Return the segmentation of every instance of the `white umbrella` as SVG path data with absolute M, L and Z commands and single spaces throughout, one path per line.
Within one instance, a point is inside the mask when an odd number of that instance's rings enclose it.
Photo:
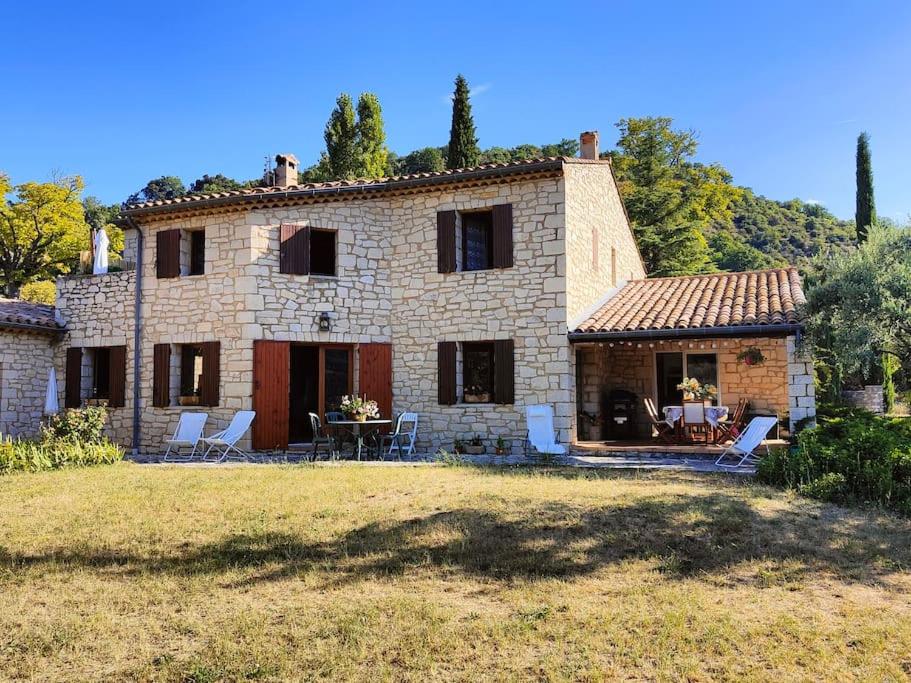
M 95 253 L 93 265 L 93 274 L 104 274 L 108 272 L 108 253 L 109 239 L 104 229 L 100 228 L 96 234 L 94 244 Z
M 56 374 L 55 368 L 51 367 L 49 371 L 48 382 L 44 411 L 46 415 L 56 414 L 59 410 L 58 393 Z

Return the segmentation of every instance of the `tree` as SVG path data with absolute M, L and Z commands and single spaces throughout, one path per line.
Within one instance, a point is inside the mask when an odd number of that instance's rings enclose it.
M 88 248 L 88 230 L 79 196 L 83 188 L 82 179 L 77 176 L 60 178 L 48 183 L 27 182 L 13 187 L 7 176 L 0 175 L 0 195 L 3 199 L 0 209 L 0 283 L 6 296 L 15 297 L 23 284 L 36 279 L 49 279 L 68 270 L 68 264 L 77 260 L 80 250 Z
M 358 99 L 357 112 L 357 130 L 356 147 L 358 164 L 356 177 L 373 178 L 379 178 L 385 175 L 388 152 L 385 142 L 385 133 L 381 107 L 377 97 L 371 93 L 362 93 Z
M 403 157 L 398 158 L 394 166 L 394 175 L 398 175 L 431 172 L 437 172 L 445 170 L 445 162 L 441 148 L 435 147 L 426 147 L 414 151 Z
M 325 161 L 325 167 L 331 179 L 351 179 L 355 177 L 358 164 L 357 157 L 357 128 L 354 110 L 351 99 L 347 94 L 341 93 L 337 99 L 335 108 L 331 113 L 324 132 L 324 139 L 326 144 Z
M 447 150 L 447 168 L 454 169 L 475 166 L 479 163 L 480 154 L 474 121 L 471 113 L 470 94 L 468 83 L 464 76 L 460 74 L 455 78 L 455 88 L 453 98 L 451 131 L 449 144 Z
M 115 222 L 120 213 L 121 208 L 119 204 L 106 205 L 94 196 L 89 196 L 84 198 L 82 202 L 85 221 L 90 230 L 89 241 L 96 230 L 104 228 L 109 238 L 109 257 L 115 257 L 122 253 L 124 245 L 124 236 L 123 231 Z
M 866 238 L 870 227 L 876 223 L 876 217 L 873 184 L 873 176 L 869 143 L 869 135 L 863 131 L 857 138 L 856 163 L 856 204 L 855 223 L 858 242 L 863 242 Z
M 52 280 L 38 280 L 24 284 L 21 288 L 19 294 L 19 298 L 26 301 L 54 306 L 56 299 L 56 283 Z
M 611 153 L 619 186 L 649 273 L 653 275 L 678 275 L 702 272 L 710 268 L 710 253 L 702 231 L 713 220 L 730 221 L 732 217 L 731 205 L 742 195 L 742 190 L 731 184 L 731 175 L 718 164 L 706 165 L 692 161 L 699 145 L 694 131 L 673 131 L 671 119 L 663 117 L 621 119 L 617 124 L 620 134 L 616 150 Z
M 173 176 L 163 176 L 149 181 L 144 188 L 133 194 L 127 199 L 127 203 L 133 203 L 150 201 L 167 200 L 184 196 L 186 193 L 186 189 L 179 177 Z
M 220 173 L 212 176 L 205 174 L 200 178 L 194 181 L 189 188 L 189 193 L 213 193 L 231 191 L 242 189 L 245 185 Z
M 911 231 L 874 225 L 869 231 L 867 240 L 854 251 L 819 256 L 806 278 L 807 297 L 805 331 L 805 339 L 818 359 L 833 368 L 837 376 L 858 374 L 868 378 L 881 372 L 883 354 L 894 356 L 905 368 L 911 360 Z
M 709 240 L 709 247 L 713 250 L 712 259 L 713 263 L 721 270 L 735 272 L 768 268 L 778 265 L 784 265 L 780 259 L 776 260 L 742 240 L 736 239 L 729 231 L 714 233 Z

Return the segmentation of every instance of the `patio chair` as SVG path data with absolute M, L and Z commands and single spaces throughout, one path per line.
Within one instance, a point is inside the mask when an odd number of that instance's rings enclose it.
M 382 447 L 385 449 L 387 441 L 389 445 L 387 453 L 390 457 L 395 449 L 398 457 L 401 461 L 403 446 L 405 447 L 405 456 L 411 456 L 415 448 L 416 435 L 418 424 L 418 413 L 412 412 L 404 412 L 397 418 L 394 431 L 390 434 L 382 436 Z
M 749 404 L 746 398 L 740 398 L 733 414 L 730 419 L 719 423 L 719 428 L 721 433 L 717 443 L 723 443 L 729 440 L 735 440 L 743 430 L 745 423 L 744 416 Z
M 312 441 L 313 448 L 311 456 L 311 460 L 316 460 L 320 446 L 325 446 L 330 459 L 337 459 L 338 451 L 336 440 L 334 436 L 330 434 L 324 429 L 319 416 L 315 413 L 308 413 L 313 434 Z M 337 420 L 330 420 L 328 416 L 332 413 L 327 413 L 327 424 Z
M 167 449 L 163 459 L 167 462 L 173 448 L 176 457 L 174 460 L 186 461 L 191 460 L 196 453 L 199 443 L 202 438 L 204 427 L 208 417 L 207 413 L 186 412 L 181 414 L 174 434 L 171 439 L 166 439 Z M 193 448 L 188 456 L 180 456 L 180 448 Z
M 765 445 L 766 456 L 770 453 L 767 444 L 763 444 L 764 439 L 772 428 L 776 426 L 779 418 L 771 416 L 753 418 L 745 429 L 725 451 L 721 454 L 715 462 L 717 466 L 734 468 L 739 467 L 749 460 L 754 462 L 760 459 L 756 452 L 760 445 Z M 739 461 L 735 464 L 721 462 L 728 456 L 739 457 Z
M 645 398 L 644 402 L 649 419 L 658 439 L 664 443 L 670 444 L 673 443 L 674 429 L 674 425 L 665 420 L 660 418 L 655 404 L 651 398 Z
M 684 428 L 695 442 L 695 435 L 703 432 L 707 445 L 709 438 L 709 428 L 705 416 L 705 407 L 703 401 L 683 401 L 683 415 L 682 417 Z
M 204 462 L 211 451 L 215 450 L 219 457 L 215 462 L 221 462 L 227 459 L 233 453 L 246 460 L 251 460 L 251 456 L 236 446 L 250 428 L 256 415 L 255 411 L 239 411 L 234 416 L 226 429 L 200 440 L 209 447 L 203 456 Z
M 336 411 L 330 411 L 325 413 L 325 418 L 327 423 L 341 421 L 345 420 L 345 416 L 343 413 Z
M 551 405 L 531 405 L 526 407 L 527 433 L 525 448 L 525 455 L 529 455 L 529 446 L 533 447 L 537 454 L 552 455 L 566 455 L 566 448 L 557 442 L 554 426 L 554 412 Z

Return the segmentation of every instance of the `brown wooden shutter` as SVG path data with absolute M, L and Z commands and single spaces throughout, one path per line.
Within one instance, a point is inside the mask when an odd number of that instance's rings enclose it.
M 514 340 L 494 340 L 494 394 L 495 402 L 499 404 L 513 404 L 515 399 L 514 394 Z
M 454 405 L 457 401 L 456 372 L 456 360 L 457 346 L 456 342 L 438 342 L 438 370 L 439 374 L 438 383 L 438 401 L 440 405 Z
M 202 343 L 202 377 L 200 385 L 200 404 L 206 406 L 218 406 L 220 398 L 220 341 Z
M 253 408 L 256 414 L 253 426 L 253 448 L 259 450 L 286 449 L 288 445 L 290 404 L 290 342 L 256 340 L 253 349 Z
M 391 419 L 393 398 L 392 387 L 392 345 L 384 343 L 359 344 L 359 374 L 358 393 L 370 399 L 377 401 L 382 418 Z
M 513 228 L 512 203 L 493 206 L 493 244 L 492 263 L 494 268 L 508 268 L 514 266 L 513 247 Z
M 280 229 L 280 273 L 303 275 L 309 274 L 309 253 L 310 227 L 292 224 L 281 224 Z
M 163 344 L 155 344 L 153 348 L 153 406 L 158 407 L 167 407 L 170 403 L 170 357 L 171 351 L 170 344 L 165 343 Z
M 157 278 L 174 278 L 180 276 L 180 249 L 181 229 L 172 229 L 157 232 L 156 237 L 157 250 L 156 259 L 156 272 Z
M 81 404 L 82 349 L 78 347 L 72 347 L 67 349 L 66 356 L 65 381 L 65 408 L 78 408 Z
M 437 235 L 438 273 L 450 273 L 456 271 L 456 211 L 442 211 L 437 213 Z
M 116 346 L 110 348 L 109 385 L 109 406 L 116 408 L 125 406 L 126 355 L 126 346 Z

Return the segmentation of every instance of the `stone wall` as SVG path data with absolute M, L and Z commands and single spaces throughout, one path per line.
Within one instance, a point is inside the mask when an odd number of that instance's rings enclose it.
M 44 408 L 49 369 L 53 366 L 57 345 L 57 337 L 26 331 L 16 331 L 0 330 L 0 436 L 33 437 L 38 433 Z
M 875 414 L 881 415 L 885 413 L 885 405 L 882 385 L 868 385 L 860 390 L 846 390 L 842 392 L 842 397 L 849 406 L 860 408 L 871 411 Z

